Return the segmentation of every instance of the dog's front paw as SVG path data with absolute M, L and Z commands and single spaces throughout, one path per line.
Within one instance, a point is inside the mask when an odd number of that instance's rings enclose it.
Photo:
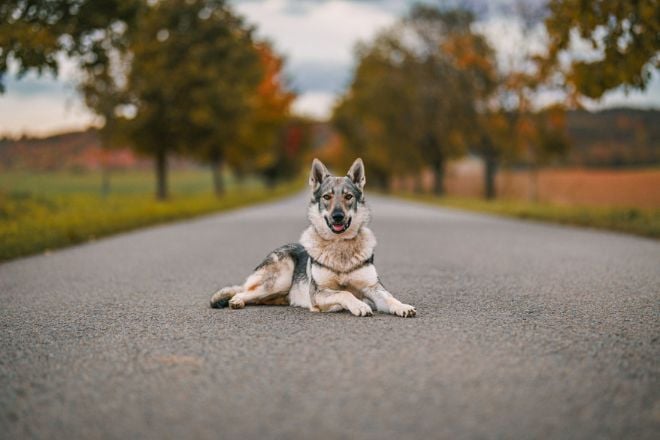
M 416 317 L 416 310 L 413 306 L 401 303 L 400 304 L 392 305 L 390 309 L 390 313 L 396 315 L 400 317 Z
M 245 302 L 241 299 L 237 297 L 233 297 L 228 303 L 230 308 L 233 309 L 243 309 L 245 306 Z
M 353 304 L 349 307 L 349 311 L 355 316 L 365 317 L 366 316 L 372 316 L 373 312 L 369 305 L 363 302 L 358 300 L 355 304 Z

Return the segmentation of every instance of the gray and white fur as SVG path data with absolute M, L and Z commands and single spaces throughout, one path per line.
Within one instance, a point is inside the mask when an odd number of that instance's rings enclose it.
M 211 307 L 220 308 L 228 306 L 233 309 L 240 309 L 248 305 L 287 305 L 303 307 L 315 312 L 334 312 L 346 310 L 356 316 L 371 316 L 374 310 L 403 317 L 414 317 L 417 313 L 413 306 L 401 303 L 380 282 L 374 263 L 375 236 L 367 226 L 370 219 L 370 212 L 365 202 L 364 187 L 366 181 L 363 160 L 357 159 L 350 168 L 346 176 L 340 177 L 331 176 L 328 170 L 318 159 L 314 159 L 309 179 L 312 195 L 308 209 L 309 226 L 303 233 L 298 243 L 287 244 L 271 252 L 246 280 L 243 285 L 226 287 L 215 293 L 211 299 Z

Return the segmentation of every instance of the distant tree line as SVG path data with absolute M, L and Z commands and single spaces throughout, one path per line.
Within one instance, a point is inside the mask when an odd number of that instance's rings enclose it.
M 582 97 L 599 98 L 606 91 L 622 85 L 629 89 L 646 87 L 653 69 L 658 67 L 660 12 L 657 0 L 643 0 L 638 2 L 559 0 L 551 0 L 547 7 L 532 8 L 520 1 L 517 13 L 526 39 L 530 30 L 550 11 L 544 22 L 548 35 L 548 46 L 543 54 L 528 49 L 525 41 L 516 42 L 520 50 L 518 62 L 501 66 L 487 40 L 476 30 L 474 14 L 468 10 L 440 8 L 421 4 L 412 7 L 408 15 L 391 27 L 383 31 L 371 42 L 361 44 L 356 51 L 357 65 L 352 82 L 334 110 L 333 123 L 342 135 L 347 150 L 363 156 L 370 165 L 371 179 L 384 188 L 393 176 L 418 175 L 422 168 L 433 170 L 436 194 L 444 194 L 443 178 L 447 161 L 470 152 L 480 156 L 485 164 L 484 196 L 494 198 L 496 169 L 504 162 L 525 163 L 530 169 L 533 189 L 538 168 L 565 155 L 570 148 L 566 127 L 566 107 L 580 107 Z M 601 57 L 562 62 L 562 55 L 571 52 L 571 36 L 574 32 L 592 44 Z M 541 109 L 533 105 L 539 95 L 553 90 L 564 94 L 565 100 Z
M 453 9 L 445 10 L 425 5 L 416 5 L 410 13 L 393 27 L 385 30 L 371 43 L 360 46 L 357 51 L 358 66 L 351 86 L 335 110 L 333 121 L 351 147 L 370 163 L 370 170 L 383 184 L 396 174 L 416 174 L 423 167 L 432 169 L 435 179 L 435 194 L 444 194 L 444 173 L 447 162 L 471 151 L 483 157 L 486 164 L 485 194 L 494 197 L 495 168 L 501 159 L 525 152 L 535 161 L 540 161 L 566 149 L 562 137 L 562 119 L 560 109 L 550 109 L 546 113 L 532 113 L 526 93 L 530 80 L 517 71 L 504 79 L 498 71 L 495 53 L 484 37 L 473 30 L 475 18 L 470 11 Z M 514 107 L 506 105 L 507 100 L 516 102 Z
M 11 59 L 19 66 L 19 76 L 31 70 L 58 72 L 58 55 L 64 54 L 77 60 L 83 76 L 79 86 L 86 105 L 104 121 L 99 134 L 105 146 L 130 145 L 138 152 L 154 157 L 156 177 L 156 195 L 160 200 L 168 197 L 168 157 L 174 153 L 194 158 L 211 166 L 215 194 L 222 195 L 224 187 L 220 170 L 227 164 L 240 174 L 248 172 L 260 173 L 271 183 L 297 174 L 309 122 L 290 115 L 289 108 L 295 96 L 286 84 L 283 73 L 283 60 L 267 42 L 255 38 L 253 29 L 222 0 L 85 0 L 39 1 L 11 0 L 0 5 L 0 48 L 0 75 L 6 74 Z

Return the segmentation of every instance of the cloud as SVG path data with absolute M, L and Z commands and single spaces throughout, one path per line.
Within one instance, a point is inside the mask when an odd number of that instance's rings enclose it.
M 406 10 L 413 4 L 422 2 L 433 3 L 435 0 L 344 0 L 340 3 L 354 4 L 363 4 L 369 6 L 374 6 L 380 9 L 397 15 Z M 282 3 L 281 11 L 291 15 L 307 14 L 311 9 L 319 6 L 325 3 L 337 2 L 337 0 L 283 0 L 277 3 Z M 230 3 L 240 8 L 248 4 L 263 4 L 265 0 L 231 0 Z
M 310 61 L 302 61 L 290 64 L 287 68 L 287 75 L 291 78 L 291 82 L 295 90 L 299 92 L 309 92 L 311 91 L 320 92 L 341 93 L 345 88 L 350 80 L 351 66 L 347 63 L 317 61 L 314 60 Z
M 319 119 L 326 119 L 330 117 L 332 109 L 337 97 L 335 94 L 326 92 L 309 92 L 301 95 L 296 99 L 293 105 L 293 111 L 297 114 Z
M 496 52 L 498 65 L 501 70 L 505 72 L 512 70 L 521 68 L 520 64 L 525 54 L 537 54 L 542 52 L 545 47 L 546 34 L 543 26 L 538 24 L 526 30 L 520 21 L 511 17 L 507 17 L 499 15 L 494 15 L 486 19 L 475 23 L 474 30 L 484 36 Z
M 234 2 L 237 11 L 246 16 L 248 21 L 257 25 L 259 35 L 272 41 L 277 51 L 286 55 L 287 63 L 286 72 L 295 90 L 302 94 L 293 105 L 294 112 L 322 118 L 328 117 L 337 94 L 341 93 L 348 84 L 353 64 L 353 48 L 358 41 L 371 39 L 377 31 L 394 23 L 402 11 L 408 8 L 407 1 L 350 1 L 342 0 L 320 1 L 306 0 L 300 1 L 266 0 Z
M 93 123 L 94 117 L 84 106 L 70 82 L 50 77 L 37 78 L 33 73 L 20 80 L 9 77 L 7 83 L 7 91 L 4 95 L 0 95 L 0 135 L 18 136 L 23 134 L 38 135 L 46 135 L 50 133 L 83 129 Z
M 291 13 L 290 6 L 293 2 L 282 0 L 266 0 L 261 2 L 241 2 L 236 5 L 236 9 L 247 17 L 248 21 L 258 25 L 258 34 L 263 37 L 267 37 L 274 41 L 276 49 L 285 54 L 292 63 L 314 60 L 350 65 L 353 47 L 358 40 L 371 38 L 377 30 L 393 23 L 398 15 L 380 7 L 376 2 L 354 2 L 337 0 L 324 2 L 302 2 L 310 4 L 304 8 L 305 13 Z
M 13 76 L 9 76 L 4 84 L 6 89 L 11 93 L 19 96 L 23 96 L 27 98 L 35 96 L 49 97 L 60 97 L 62 92 L 62 88 L 66 85 L 63 81 L 53 77 L 47 77 L 37 78 L 34 74 L 30 74 L 25 77 L 20 79 Z
M 43 136 L 55 132 L 62 132 L 83 129 L 91 125 L 95 119 L 93 114 L 85 107 L 80 96 L 76 92 L 75 84 L 79 74 L 75 62 L 62 55 L 58 57 L 59 68 L 57 77 L 50 73 L 39 76 L 32 71 L 18 80 L 16 64 L 10 64 L 8 73 L 5 79 L 6 92 L 0 96 L 0 135 L 18 136 L 24 134 Z

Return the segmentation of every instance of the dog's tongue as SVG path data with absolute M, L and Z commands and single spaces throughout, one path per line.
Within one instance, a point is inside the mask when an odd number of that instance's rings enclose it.
M 340 225 L 333 224 L 332 226 L 333 230 L 338 232 L 343 230 L 344 229 L 344 225 L 342 224 L 338 224 Z

